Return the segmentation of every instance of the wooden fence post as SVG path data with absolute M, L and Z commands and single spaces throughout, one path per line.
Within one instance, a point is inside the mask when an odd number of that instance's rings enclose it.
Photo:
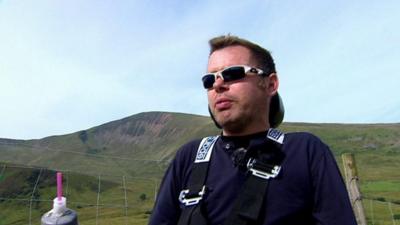
M 347 153 L 342 155 L 345 176 L 345 180 L 350 199 L 351 201 L 358 225 L 367 225 L 364 210 L 362 203 L 362 199 L 359 188 L 358 180 L 358 176 L 357 169 L 354 157 L 354 155 L 350 153 Z

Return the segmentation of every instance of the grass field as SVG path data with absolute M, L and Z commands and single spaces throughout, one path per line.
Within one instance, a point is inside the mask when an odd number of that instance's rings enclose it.
M 64 191 L 68 201 L 68 206 L 78 212 L 80 225 L 101 224 L 146 224 L 152 208 L 160 180 L 156 178 L 136 178 L 120 176 L 92 176 L 71 172 L 65 172 L 64 181 Z M 22 168 L 18 166 L 0 164 L 0 211 L 0 225 L 18 224 L 37 224 L 42 214 L 50 209 L 56 192 L 54 179 L 55 171 L 26 168 Z M 384 170 L 394 170 L 389 162 L 385 162 L 384 167 L 370 168 L 370 164 L 379 165 L 379 160 L 385 161 L 385 157 L 374 157 L 374 163 L 369 163 L 371 159 L 371 154 L 356 154 L 356 159 L 359 166 L 361 191 L 364 197 L 363 202 L 368 224 L 392 225 L 400 222 L 400 181 L 394 176 L 385 176 Z M 382 173 L 374 173 L 370 172 L 379 169 Z M 10 181 L 12 189 L 3 189 L 9 186 Z
M 66 172 L 64 176 L 64 192 L 68 202 L 68 207 L 78 212 L 80 225 L 91 224 L 130 224 L 145 224 L 148 219 L 151 209 L 153 205 L 158 183 L 157 180 L 137 178 L 114 177 L 110 178 L 99 176 L 95 177 L 74 173 Z M 0 183 L 0 225 L 39 224 L 41 216 L 52 208 L 52 200 L 55 196 L 56 191 L 55 184 L 55 172 L 43 169 L 24 168 L 8 165 L 2 174 L 2 180 Z M 8 185 L 11 181 L 13 185 Z
M 62 170 L 65 174 L 65 194 L 68 199 L 68 206 L 78 212 L 80 224 L 122 224 L 146 224 L 151 211 L 162 175 L 178 146 L 194 137 L 201 137 L 218 133 L 209 118 L 189 115 L 157 113 L 142 114 L 71 134 L 24 141 L 0 139 L 0 225 L 39 224 L 41 215 L 52 208 L 52 200 L 55 196 L 55 170 Z M 307 131 L 316 135 L 329 145 L 335 156 L 339 166 L 342 170 L 341 153 L 353 153 L 356 160 L 361 191 L 368 224 L 380 225 L 400 225 L 400 124 L 355 125 L 343 124 L 320 124 L 286 123 L 279 128 L 286 132 Z M 195 129 L 187 129 L 188 125 Z

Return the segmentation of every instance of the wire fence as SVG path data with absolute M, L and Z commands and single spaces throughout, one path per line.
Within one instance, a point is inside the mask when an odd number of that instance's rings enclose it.
M 381 201 L 373 199 L 370 199 L 364 198 L 363 202 L 368 224 L 375 225 L 400 225 L 400 204 L 399 204 L 395 202 L 385 201 Z
M 79 216 L 79 221 L 81 225 L 120 224 L 126 225 L 131 224 L 146 224 L 157 194 L 159 180 L 155 178 L 128 178 L 124 176 L 115 176 L 111 179 L 105 175 L 92 176 L 66 171 L 64 171 L 63 181 L 65 189 L 64 195 L 67 199 L 67 206 L 77 212 Z M 56 195 L 55 175 L 56 171 L 49 170 L 44 168 L 38 168 L 4 164 L 0 164 L 0 225 L 39 224 L 41 216 L 52 208 L 52 202 Z
M 123 225 L 134 224 L 146 224 L 157 194 L 159 180 L 155 178 L 128 178 L 124 176 L 114 176 L 111 182 L 107 175 L 89 176 L 68 171 L 64 171 L 64 175 L 65 195 L 68 201 L 68 207 L 78 212 L 80 224 L 82 225 L 119 224 Z M 11 224 L 15 225 L 24 224 L 39 224 L 41 215 L 52 208 L 52 202 L 56 194 L 55 183 L 55 171 L 39 168 L 4 164 L 0 164 L 0 225 Z M 375 225 L 400 225 L 400 206 L 399 202 L 385 201 L 383 199 L 368 197 L 363 198 L 363 202 L 368 224 Z M 14 182 L 10 187 L 10 181 Z M 120 179 L 120 183 L 115 181 Z

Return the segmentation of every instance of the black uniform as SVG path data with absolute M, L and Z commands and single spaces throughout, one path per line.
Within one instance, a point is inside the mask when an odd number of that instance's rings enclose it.
M 314 224 L 325 225 L 356 225 L 355 219 L 345 186 L 333 156 L 329 148 L 316 137 L 307 133 L 290 133 L 285 135 L 282 151 L 285 155 L 279 176 L 270 180 L 269 186 L 260 217 L 259 225 L 310 225 Z M 207 195 L 202 200 L 206 210 L 206 216 L 212 225 L 221 225 L 231 211 L 232 205 L 239 192 L 240 188 L 246 179 L 246 172 L 235 167 L 231 157 L 234 150 L 243 147 L 247 147 L 251 139 L 265 137 L 265 132 L 242 137 L 229 137 L 221 136 L 215 144 L 210 163 L 206 185 L 208 189 Z M 176 225 L 183 206 L 178 200 L 179 194 L 187 185 L 200 140 L 194 140 L 181 147 L 165 174 L 149 224 L 154 225 Z

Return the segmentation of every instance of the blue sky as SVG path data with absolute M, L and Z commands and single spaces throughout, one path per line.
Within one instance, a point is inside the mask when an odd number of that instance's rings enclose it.
M 271 51 L 275 59 L 280 80 L 280 90 L 286 109 L 285 121 L 294 122 L 355 123 L 400 123 L 400 79 L 397 74 L 400 69 L 400 1 L 297 1 L 293 0 L 199 1 L 93 1 L 62 0 L 32 1 L 0 0 L 0 137 L 8 138 L 29 139 L 73 132 L 145 111 L 168 111 L 207 115 L 207 106 L 206 94 L 201 85 L 200 79 L 206 68 L 208 52 L 208 39 L 218 35 L 231 33 L 258 43 Z

